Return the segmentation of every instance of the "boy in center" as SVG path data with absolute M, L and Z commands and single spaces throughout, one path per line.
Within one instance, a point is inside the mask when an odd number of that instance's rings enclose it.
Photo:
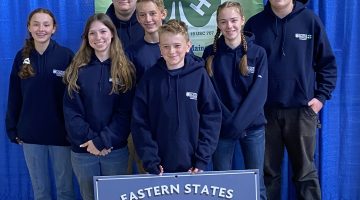
M 162 56 L 153 67 L 146 71 L 139 84 L 136 93 L 133 104 L 132 129 L 133 138 L 136 150 L 143 163 L 144 169 L 151 174 L 157 174 L 189 171 L 195 173 L 202 171 L 206 168 L 217 145 L 221 123 L 221 110 L 220 103 L 205 69 L 203 60 L 189 53 L 191 46 L 187 29 L 185 23 L 175 20 L 171 20 L 159 28 L 159 43 Z

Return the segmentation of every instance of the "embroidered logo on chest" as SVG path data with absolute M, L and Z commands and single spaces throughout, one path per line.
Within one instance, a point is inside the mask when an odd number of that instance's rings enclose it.
M 61 70 L 53 69 L 53 74 L 59 77 L 64 77 L 65 73 L 65 71 Z
M 248 73 L 254 73 L 255 71 L 255 67 L 251 66 L 246 67 L 248 68 Z
M 296 38 L 300 40 L 304 41 L 312 39 L 312 35 L 308 34 L 304 34 L 296 33 L 295 35 L 295 39 Z
M 186 97 L 187 97 L 192 100 L 197 100 L 197 93 L 191 92 L 186 92 Z

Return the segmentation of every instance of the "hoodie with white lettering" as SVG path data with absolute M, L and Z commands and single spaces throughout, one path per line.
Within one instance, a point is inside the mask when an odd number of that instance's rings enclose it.
M 31 50 L 29 58 L 23 58 L 21 49 L 16 55 L 10 76 L 9 91 L 6 118 L 6 131 L 11 142 L 17 143 L 15 139 L 17 137 L 25 143 L 47 145 L 68 146 L 70 145 L 66 138 L 66 133 L 64 124 L 62 99 L 66 85 L 61 81 L 65 70 L 70 63 L 73 57 L 73 52 L 69 49 L 59 45 L 54 40 L 50 40 L 50 42 L 43 54 L 39 54 L 35 49 Z M 29 61 L 36 75 L 23 79 L 21 79 L 18 75 L 23 63 Z
M 321 20 L 309 9 L 304 5 L 307 1 L 303 0 L 297 0 L 291 13 L 283 18 L 276 16 L 272 10 L 269 1 L 263 11 L 252 17 L 247 22 L 244 29 L 255 34 L 257 44 L 265 48 L 268 57 L 269 71 L 269 86 L 266 106 L 282 108 L 287 108 L 307 106 L 309 101 L 314 97 L 324 104 L 326 100 L 331 99 L 331 94 L 336 85 L 337 69 L 334 55 Z
M 165 172 L 185 172 L 193 167 L 204 170 L 210 161 L 212 155 L 216 148 L 220 131 L 221 121 L 221 108 L 219 100 L 204 67 L 204 61 L 200 58 L 188 53 L 185 57 L 185 66 L 179 69 L 173 70 L 168 70 L 164 59 L 160 58 L 155 65 L 145 72 L 137 88 L 133 104 L 132 133 L 135 147 L 142 161 L 146 171 L 153 174 L 160 174 L 159 165 L 163 167 Z
M 133 90 L 125 92 L 111 93 L 113 81 L 111 78 L 111 58 L 102 62 L 93 54 L 89 63 L 79 69 L 77 83 L 80 87 L 79 92 L 72 92 L 71 97 L 66 90 L 63 100 L 64 106 L 65 123 L 72 146 L 72 151 L 79 153 L 87 153 L 86 148 L 78 147 L 82 144 L 90 140 L 94 143 L 95 147 L 100 150 L 113 148 L 115 150 L 127 146 L 127 139 L 130 133 L 130 127 L 131 111 L 133 95 Z
M 257 129 L 265 125 L 266 121 L 264 113 L 264 105 L 266 101 L 268 84 L 268 69 L 265 49 L 253 43 L 255 37 L 249 33 L 244 33 L 247 46 L 247 53 L 248 75 L 242 75 L 239 69 L 239 65 L 244 53 L 242 44 L 233 49 L 226 45 L 223 35 L 217 41 L 217 49 L 212 62 L 212 67 L 213 75 L 211 79 L 217 93 L 221 101 L 223 115 L 222 120 L 221 132 L 220 137 L 225 138 L 238 139 L 246 135 L 246 131 Z M 204 60 L 213 53 L 213 44 L 205 48 L 203 55 Z

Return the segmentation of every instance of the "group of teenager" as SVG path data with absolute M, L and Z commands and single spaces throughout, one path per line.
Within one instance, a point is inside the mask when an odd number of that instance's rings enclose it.
M 75 199 L 73 183 L 73 171 L 79 184 L 83 200 L 94 200 L 93 176 L 128 174 L 129 153 L 134 154 L 128 146 L 133 142 L 140 161 L 139 171 L 158 175 L 174 172 L 185 172 L 198 173 L 208 169 L 210 162 L 213 170 L 231 170 L 235 145 L 239 144 L 246 169 L 259 169 L 261 199 L 281 199 L 281 165 L 285 147 L 288 153 L 293 172 L 293 179 L 298 199 L 321 199 L 321 191 L 314 159 L 316 140 L 316 129 L 319 124 L 318 114 L 334 89 L 337 75 L 335 59 L 323 26 L 319 18 L 307 8 L 305 0 L 270 0 L 262 11 L 245 22 L 243 10 L 239 2 L 227 1 L 218 6 L 216 14 L 217 28 L 213 43 L 204 49 L 202 58 L 195 56 L 192 52 L 187 26 L 184 22 L 174 19 L 164 22 L 167 15 L 163 0 L 113 0 L 106 13 L 94 14 L 88 18 L 83 32 L 81 45 L 76 54 L 51 39 L 57 28 L 54 16 L 49 10 L 40 8 L 31 12 L 27 20 L 28 37 L 23 48 L 16 54 L 10 77 L 6 127 L 9 140 L 22 145 L 34 192 L 34 199 L 51 199 L 51 185 L 49 175 L 48 159 L 53 170 L 57 199 Z

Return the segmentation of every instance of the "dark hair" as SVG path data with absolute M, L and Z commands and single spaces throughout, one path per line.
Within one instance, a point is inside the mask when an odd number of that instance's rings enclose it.
M 241 33 L 241 38 L 243 51 L 244 53 L 239 64 L 239 69 L 240 73 L 244 76 L 248 76 L 247 59 L 247 50 L 248 48 L 244 33 L 242 31 Z M 213 54 L 207 58 L 206 63 L 206 68 L 209 75 L 209 76 L 213 76 L 212 63 L 215 54 L 217 50 L 217 41 L 219 38 L 221 34 L 221 32 L 219 28 L 217 28 L 216 35 L 215 33 L 213 44 Z M 240 3 L 231 1 L 228 1 L 218 6 L 217 11 L 217 19 L 218 21 L 219 14 L 222 9 L 227 8 L 233 8 L 237 9 L 241 17 L 243 17 L 244 13 Z
M 24 61 L 19 72 L 18 71 L 18 75 L 21 79 L 25 79 L 34 76 L 36 74 L 31 64 L 29 59 L 30 53 L 35 47 L 34 43 L 34 39 L 29 31 L 29 36 L 25 41 L 25 43 L 22 52 L 22 58 Z M 53 22 L 53 26 L 56 27 L 56 22 L 55 18 L 53 14 L 50 10 L 43 8 L 38 8 L 34 10 L 29 14 L 27 22 L 27 27 L 31 26 L 30 25 L 30 22 L 33 16 L 38 13 L 43 13 L 47 14 L 52 18 Z

